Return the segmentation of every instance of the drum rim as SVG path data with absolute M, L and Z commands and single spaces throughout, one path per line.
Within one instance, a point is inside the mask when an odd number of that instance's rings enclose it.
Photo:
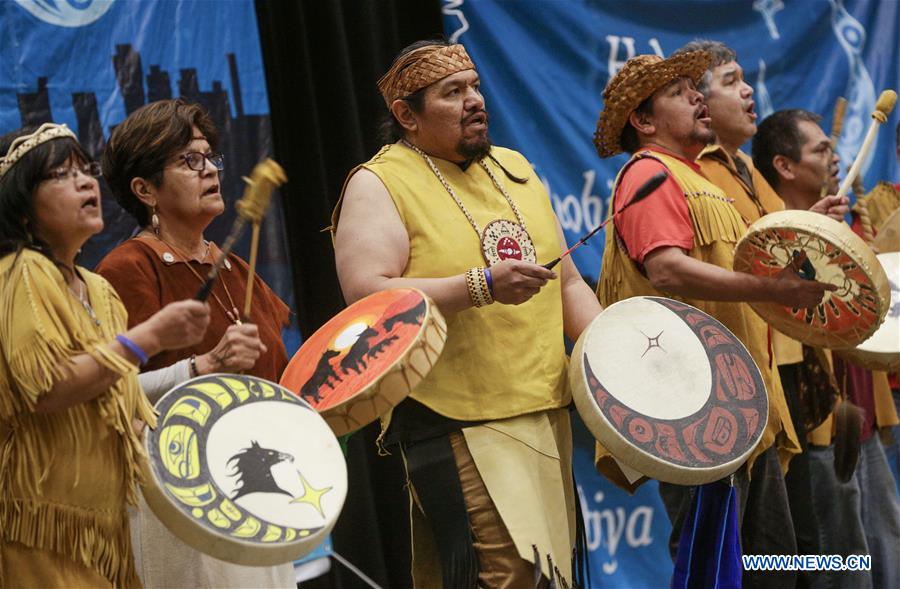
M 333 517 L 326 519 L 325 523 L 306 536 L 298 536 L 294 540 L 266 543 L 240 538 L 217 532 L 196 521 L 165 488 L 162 480 L 157 473 L 157 465 L 147 460 L 147 475 L 142 485 L 143 496 L 154 514 L 173 535 L 200 552 L 221 560 L 245 566 L 271 566 L 288 563 L 303 557 L 316 549 L 335 526 L 344 506 L 349 489 L 347 469 L 345 461 L 334 486 L 339 492 L 340 500 Z M 287 393 L 290 400 L 279 398 L 269 399 L 275 402 L 297 403 L 317 415 L 316 411 L 303 399 L 292 393 L 289 389 L 266 379 L 253 376 L 225 373 L 213 373 L 195 377 L 180 383 L 164 394 L 156 403 L 156 408 L 172 395 L 185 392 L 192 383 L 218 378 L 252 378 L 266 383 Z M 156 429 L 145 428 L 142 437 L 144 452 L 150 457 L 150 445 L 158 442 L 158 435 L 163 429 L 158 425 Z M 257 515 L 250 513 L 261 522 L 284 528 Z M 214 481 L 210 477 L 209 481 L 223 497 L 228 498 Z M 325 431 L 334 436 L 331 430 L 325 423 Z M 340 448 L 336 436 L 333 443 Z
M 595 325 L 602 320 L 602 313 L 591 322 L 578 339 L 572 353 L 569 378 L 576 407 L 582 420 L 596 439 L 619 461 L 619 456 L 627 455 L 628 461 L 623 463 L 646 476 L 664 482 L 693 485 L 713 482 L 736 472 L 758 446 L 766 430 L 770 405 L 768 393 L 762 373 L 753 361 L 753 366 L 759 373 L 759 381 L 762 386 L 765 411 L 760 411 L 760 422 L 752 442 L 747 443 L 745 450 L 732 459 L 714 466 L 691 467 L 679 465 L 649 453 L 633 444 L 622 435 L 599 408 L 590 390 L 584 368 L 584 347 Z M 744 344 L 725 326 L 713 316 L 683 301 L 652 295 L 640 295 L 618 301 L 606 307 L 608 309 L 635 299 L 659 299 L 671 301 L 690 308 L 712 319 L 732 337 L 734 341 L 742 347 L 752 362 L 752 357 Z M 654 421 L 671 421 L 645 417 Z
M 765 322 L 788 336 L 809 345 L 837 350 L 852 348 L 872 336 L 884 320 L 887 310 L 884 304 L 885 299 L 890 300 L 890 294 L 885 273 L 870 247 L 845 224 L 818 213 L 793 209 L 770 213 L 762 217 L 749 226 L 735 248 L 733 266 L 735 271 L 751 274 L 749 256 L 750 240 L 755 234 L 774 229 L 786 229 L 822 236 L 853 258 L 869 278 L 882 310 L 877 321 L 872 323 L 861 338 L 857 333 L 857 342 L 849 344 L 847 338 L 832 332 L 807 329 L 803 332 L 796 321 L 786 316 L 783 311 L 786 307 L 770 302 L 748 302 L 750 306 Z
M 900 370 L 900 350 L 892 351 L 882 351 L 861 349 L 877 333 L 877 329 L 870 337 L 854 348 L 836 351 L 840 356 L 864 367 L 871 370 L 890 372 Z M 900 251 L 883 252 L 876 255 L 880 263 L 883 257 L 895 258 L 894 262 L 900 267 Z M 883 263 L 883 267 L 888 265 Z M 879 329 L 883 326 L 883 322 Z

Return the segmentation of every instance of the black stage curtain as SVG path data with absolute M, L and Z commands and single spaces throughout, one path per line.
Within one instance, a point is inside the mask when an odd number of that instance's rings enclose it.
M 275 159 L 284 167 L 289 179 L 282 192 L 289 251 L 292 259 L 297 316 L 303 337 L 307 337 L 344 307 L 334 268 L 333 249 L 326 228 L 348 171 L 374 154 L 380 146 L 377 127 L 386 110 L 375 84 L 400 49 L 416 40 L 441 36 L 442 28 L 439 0 L 309 0 L 291 1 L 257 0 L 256 5 L 271 113 Z M 378 457 L 375 448 L 376 426 L 371 426 L 352 436 L 348 445 L 349 495 L 333 536 L 335 550 L 384 587 L 409 587 L 408 505 L 400 457 Z M 346 588 L 366 586 L 334 562 L 331 575 L 302 586 Z

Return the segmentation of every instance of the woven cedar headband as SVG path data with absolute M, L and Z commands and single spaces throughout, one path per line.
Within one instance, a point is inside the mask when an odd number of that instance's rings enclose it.
M 594 144 L 601 158 L 611 157 L 623 151 L 620 142 L 621 135 L 629 116 L 639 105 L 656 91 L 677 78 L 688 77 L 696 84 L 708 68 L 711 60 L 710 53 L 701 50 L 677 54 L 665 59 L 655 55 L 639 55 L 628 60 L 621 69 L 610 81 L 603 93 L 604 101 L 604 108 L 600 115 L 594 137 Z
M 0 159 L 0 178 L 2 178 L 16 162 L 32 149 L 48 141 L 64 137 L 68 137 L 77 141 L 76 135 L 64 124 L 60 125 L 52 123 L 44 123 L 34 132 L 28 135 L 24 135 L 17 138 L 13 141 L 6 155 Z
M 412 51 L 397 58 L 390 69 L 377 83 L 388 109 L 393 102 L 452 74 L 470 69 L 476 68 L 462 44 L 452 45 L 430 45 Z

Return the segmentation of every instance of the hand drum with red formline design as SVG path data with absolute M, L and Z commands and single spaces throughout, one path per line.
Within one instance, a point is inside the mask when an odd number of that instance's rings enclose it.
M 762 375 L 744 345 L 720 322 L 691 305 L 660 297 L 633 297 L 608 306 L 579 337 L 573 352 L 569 374 L 576 406 L 587 427 L 620 463 L 648 477 L 675 484 L 694 485 L 715 481 L 734 473 L 744 463 L 762 436 L 768 417 L 768 399 Z
M 382 416 L 404 399 L 433 367 L 443 349 L 446 338 L 446 324 L 437 307 L 427 295 L 415 289 L 392 289 L 375 293 L 356 302 L 331 319 L 308 339 L 290 361 L 279 383 L 299 395 L 321 414 L 337 436 L 359 429 Z
M 838 349 L 855 347 L 870 337 L 883 321 L 890 302 L 890 291 L 885 273 L 869 246 L 845 224 L 816 213 L 795 210 L 770 213 L 754 222 L 736 247 L 733 270 L 760 276 L 774 277 L 793 261 L 795 255 L 805 254 L 808 261 L 804 267 L 814 269 L 815 280 L 837 286 L 837 291 L 826 292 L 820 304 L 812 308 L 792 308 L 769 302 L 750 302 L 751 306 L 766 322 L 786 335 L 810 346 Z

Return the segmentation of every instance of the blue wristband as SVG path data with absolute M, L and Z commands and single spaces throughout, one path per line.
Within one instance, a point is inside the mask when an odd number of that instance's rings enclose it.
M 484 268 L 484 274 L 490 295 L 493 297 L 493 291 L 492 276 L 490 268 Z
M 122 334 L 118 334 L 115 339 L 136 357 L 137 357 L 141 366 L 145 365 L 149 359 L 148 355 L 134 342 Z

